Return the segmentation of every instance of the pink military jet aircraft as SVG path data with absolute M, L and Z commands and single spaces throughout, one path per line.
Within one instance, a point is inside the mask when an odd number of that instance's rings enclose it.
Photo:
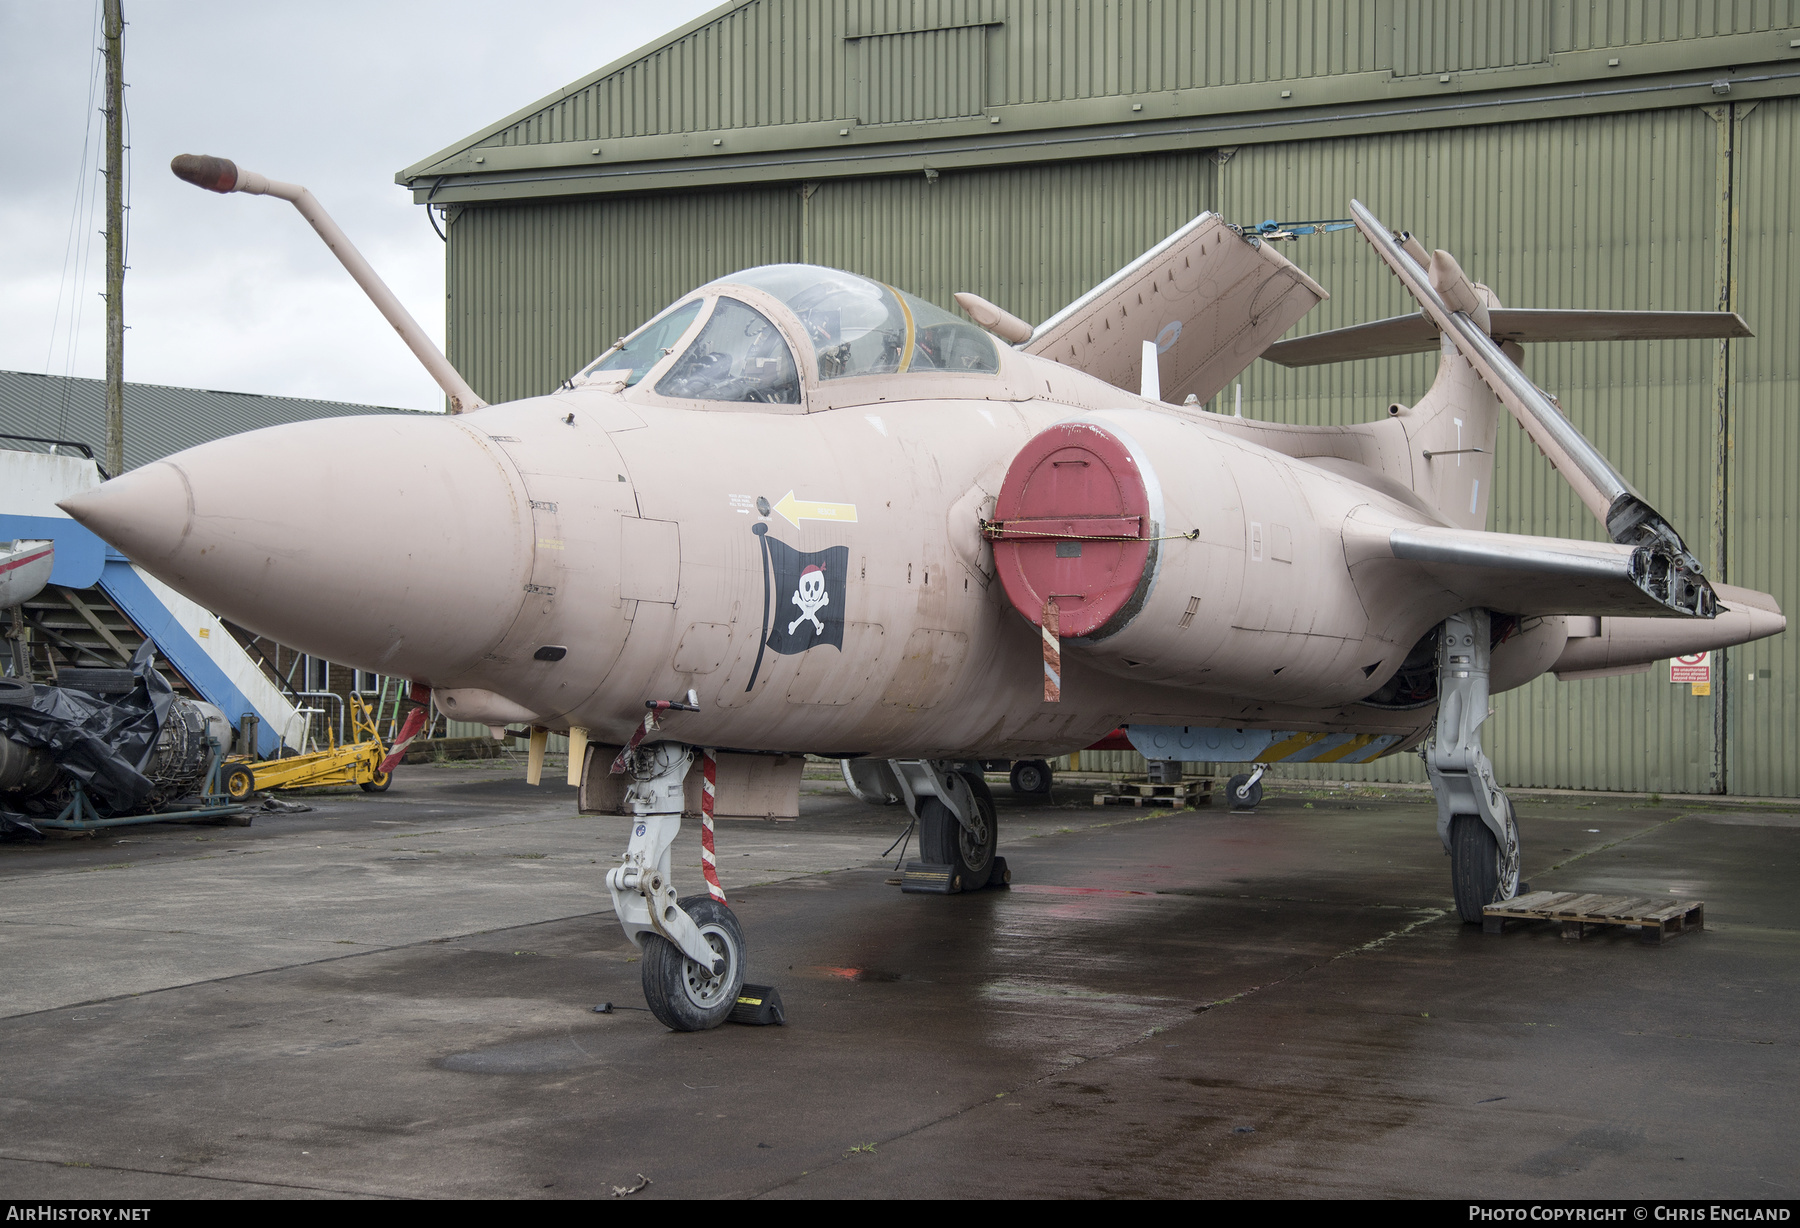
M 1748 335 L 1734 314 L 1509 310 L 1456 265 L 1352 203 L 1355 226 L 1420 307 L 1416 315 L 1276 343 L 1326 292 L 1267 241 L 1206 213 L 1035 328 L 971 294 L 956 296 L 968 320 L 864 275 L 793 263 L 748 269 L 695 289 L 543 397 L 484 405 L 307 193 L 215 159 L 183 156 L 173 169 L 204 188 L 278 195 L 298 205 L 445 389 L 451 414 L 309 421 L 219 440 L 141 468 L 64 504 L 69 513 L 173 587 L 255 632 L 337 661 L 414 679 L 457 719 L 531 727 L 535 783 L 548 731 L 567 731 L 583 812 L 625 815 L 629 846 L 605 880 L 623 928 L 644 950 L 644 990 L 657 1017 L 679 1031 L 717 1026 L 732 1011 L 744 973 L 744 938 L 710 867 L 712 816 L 795 814 L 803 752 L 838 758 L 859 796 L 902 801 L 920 825 L 922 858 L 909 877 L 947 891 L 981 888 L 1002 871 L 982 761 L 1040 759 L 1090 745 L 1117 727 L 1150 759 L 1244 762 L 1232 796 L 1253 801 L 1265 765 L 1282 760 L 1358 762 L 1419 747 L 1427 763 L 1463 919 L 1517 891 L 1520 849 L 1512 810 L 1480 746 L 1490 696 L 1550 671 L 1571 680 L 1776 634 L 1786 623 L 1769 595 L 1710 583 L 1679 536 L 1519 368 L 1522 341 Z M 1357 426 L 1293 427 L 1206 412 L 1200 407 L 1260 355 L 1295 365 L 1437 348 L 1438 376 L 1422 399 Z M 1522 427 L 1605 526 L 1610 543 L 1488 533 L 1495 435 L 1504 414 Z M 680 897 L 668 851 L 685 812 L 706 822 L 706 893 Z M 338 493 L 300 505 L 269 477 L 275 467 L 306 472 Z M 384 525 L 380 557 L 344 551 Z

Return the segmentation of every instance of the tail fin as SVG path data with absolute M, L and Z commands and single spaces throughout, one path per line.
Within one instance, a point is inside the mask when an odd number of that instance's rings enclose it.
M 1412 407 L 1390 406 L 1390 416 L 1403 435 L 1411 466 L 1412 491 L 1448 524 L 1462 529 L 1485 529 L 1488 523 L 1498 419 L 1503 405 L 1452 344 L 1441 345 L 1438 372 L 1428 392 Z

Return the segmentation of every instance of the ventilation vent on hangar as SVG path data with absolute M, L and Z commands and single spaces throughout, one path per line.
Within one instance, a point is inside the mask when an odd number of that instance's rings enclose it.
M 1001 26 L 979 24 L 948 28 L 849 37 L 848 41 L 852 70 L 861 83 L 860 123 L 883 124 L 966 118 L 980 115 L 987 104 L 989 38 L 999 38 Z

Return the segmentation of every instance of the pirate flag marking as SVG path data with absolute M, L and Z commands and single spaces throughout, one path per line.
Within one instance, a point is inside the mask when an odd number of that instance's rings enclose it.
M 818 552 L 802 552 L 768 535 L 766 523 L 751 526 L 762 543 L 764 555 L 764 626 L 767 632 L 745 691 L 754 686 L 763 647 L 783 655 L 797 654 L 827 644 L 842 652 L 849 553 L 847 545 L 832 546 Z

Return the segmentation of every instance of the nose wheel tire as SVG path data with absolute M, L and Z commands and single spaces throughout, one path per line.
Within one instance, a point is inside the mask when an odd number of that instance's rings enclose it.
M 1483 919 L 1484 906 L 1513 898 L 1518 892 L 1519 862 L 1516 826 L 1509 801 L 1507 805 L 1507 827 L 1511 835 L 1510 848 L 1503 849 L 1488 826 L 1476 815 L 1455 815 L 1452 819 L 1450 833 L 1453 893 L 1458 914 L 1464 923 L 1480 923 Z
M 1043 760 L 1018 761 L 1011 767 L 1010 780 L 1011 791 L 1016 795 L 1041 796 L 1051 792 L 1052 772 L 1049 764 Z
M 993 873 L 997 843 L 997 816 L 991 793 L 982 779 L 971 773 L 963 773 L 963 778 L 970 784 L 976 805 L 976 813 L 970 827 L 965 828 L 940 799 L 928 798 L 921 803 L 919 819 L 920 856 L 924 861 L 951 865 L 952 890 L 977 890 L 986 886 Z
M 643 935 L 642 981 L 646 1000 L 652 1015 L 677 1033 L 709 1030 L 725 1022 L 738 998 L 745 974 L 745 946 L 741 928 L 731 908 L 705 894 L 679 900 L 680 907 L 692 918 L 707 943 L 726 964 L 719 975 L 687 958 L 674 944 L 656 934 Z
M 1226 792 L 1229 808 L 1233 810 L 1254 810 L 1260 803 L 1263 793 L 1261 781 L 1252 782 L 1250 773 L 1240 773 L 1230 778 L 1226 787 Z
M 228 766 L 223 783 L 225 792 L 233 803 L 242 803 L 255 791 L 253 770 L 241 763 Z

